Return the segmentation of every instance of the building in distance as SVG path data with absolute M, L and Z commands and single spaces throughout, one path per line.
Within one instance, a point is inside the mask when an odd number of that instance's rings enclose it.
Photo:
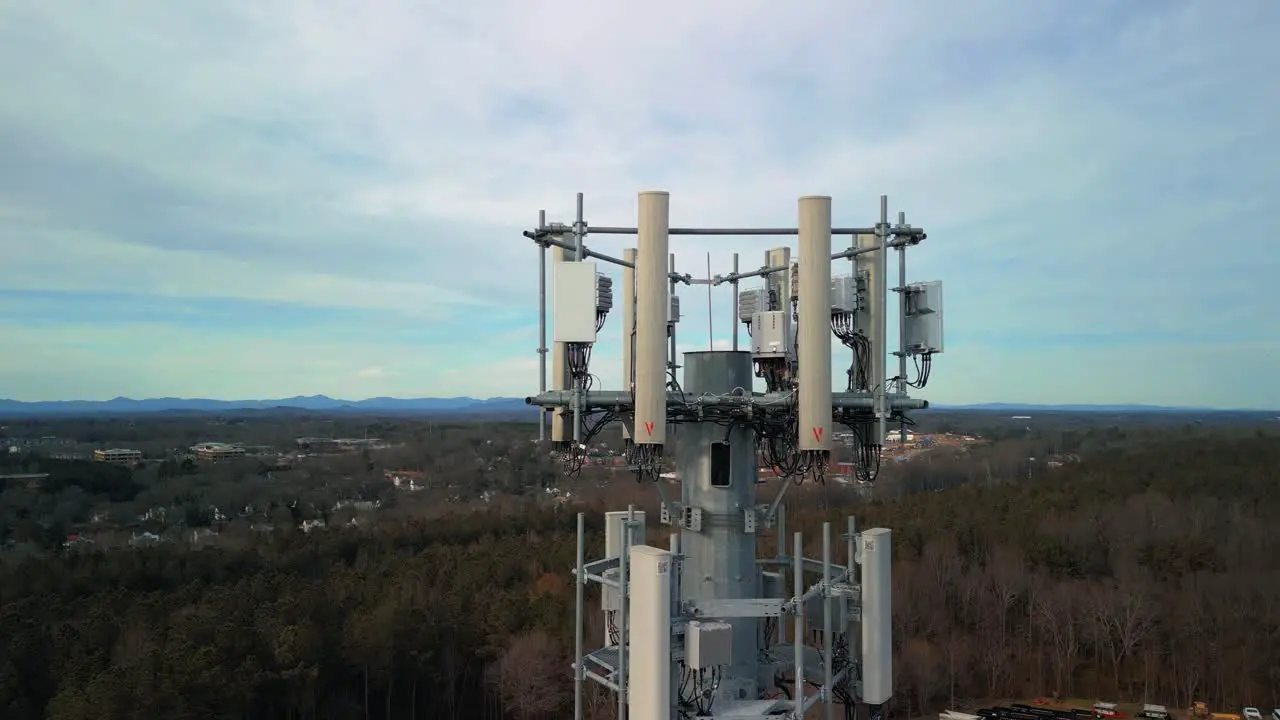
M 117 448 L 113 449 L 97 449 L 93 451 L 93 461 L 126 466 L 135 465 L 143 460 L 141 451 L 134 449 L 126 449 Z
M 212 461 L 217 462 L 245 457 L 246 452 L 243 446 L 218 442 L 205 442 L 194 445 L 192 449 L 198 460 Z

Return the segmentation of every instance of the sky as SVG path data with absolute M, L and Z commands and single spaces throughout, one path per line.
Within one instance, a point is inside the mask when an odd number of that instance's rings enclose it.
M 0 14 L 0 397 L 35 400 L 178 396 L 234 399 L 326 394 L 332 397 L 524 396 L 538 389 L 537 247 L 521 236 L 545 209 L 550 220 L 572 221 L 575 193 L 583 191 L 588 224 L 634 226 L 638 191 L 668 190 L 673 226 L 794 226 L 801 195 L 831 195 L 836 226 L 867 226 L 877 220 L 880 194 L 930 237 L 907 255 L 909 280 L 944 280 L 946 342 L 923 396 L 935 403 L 1142 403 L 1220 407 L 1280 408 L 1280 325 L 1264 301 L 1280 276 L 1280 170 L 1280 46 L 1280 5 L 1271 0 L 881 1 L 650 0 L 644 3 L 391 0 L 224 0 L 220 2 L 3 0 Z M 734 251 L 753 269 L 779 238 L 676 238 L 672 244 L 681 273 L 728 273 Z M 681 350 L 729 346 L 730 291 L 714 289 L 708 333 L 706 287 L 682 287 Z M 614 312 L 592 359 L 604 387 L 620 386 L 619 312 Z M 592 236 L 587 246 L 620 257 L 627 237 Z

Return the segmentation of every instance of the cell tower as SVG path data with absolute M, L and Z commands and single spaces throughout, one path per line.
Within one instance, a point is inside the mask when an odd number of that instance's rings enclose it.
M 848 427 L 856 450 L 856 476 L 863 484 L 875 481 L 888 425 L 895 422 L 904 441 L 909 411 L 929 407 L 906 393 L 927 383 L 932 355 L 942 351 L 941 282 L 906 284 L 904 250 L 926 239 L 923 230 L 887 220 L 887 198 L 880 197 L 880 222 L 865 228 L 832 228 L 830 197 L 800 197 L 797 228 L 671 228 L 668 192 L 640 192 L 636 227 L 588 227 L 580 193 L 573 224 L 549 223 L 541 212 L 537 229 L 523 233 L 541 247 L 541 392 L 526 402 L 551 413 L 550 439 L 574 472 L 582 464 L 587 444 L 608 422 L 622 421 L 630 469 L 642 480 L 653 481 L 661 502 L 661 523 L 672 527 L 668 549 L 645 544 L 645 513 L 632 509 L 606 513 L 606 558 L 588 562 L 584 556 L 584 515 L 579 513 L 576 577 L 575 720 L 582 720 L 584 682 L 596 682 L 616 693 L 619 720 L 686 720 L 694 718 L 799 718 L 819 703 L 830 720 L 839 701 L 847 718 L 862 704 L 873 719 L 892 695 L 890 529 L 857 530 L 853 517 L 847 519 L 845 562 L 833 561 L 831 523 L 823 524 L 821 559 L 804 558 L 801 533 L 794 533 L 788 554 L 783 500 L 788 488 L 807 479 L 825 483 L 836 423 Z M 798 263 L 787 246 L 768 251 L 761 269 L 739 273 L 736 253 L 731 274 L 698 279 L 677 272 L 668 239 L 682 235 L 799 236 Z M 676 359 L 677 285 L 727 285 L 733 286 L 733 350 L 685 353 L 683 367 Z M 591 259 L 622 266 L 623 390 L 593 389 L 589 356 L 614 302 L 613 282 Z M 898 250 L 898 373 L 886 376 L 887 255 Z M 607 645 L 588 652 L 584 646 L 583 603 L 587 582 L 601 584 Z M 618 259 L 586 248 L 588 235 L 635 235 L 637 245 Z M 554 247 L 551 388 L 547 388 L 546 255 Z M 832 335 L 852 353 L 844 392 L 832 392 Z M 783 479 L 772 502 L 757 503 L 756 492 L 761 461 Z M 776 527 L 779 543 L 775 557 L 757 557 L 757 531 Z M 680 483 L 679 499 L 669 497 L 662 476 L 668 458 Z M 849 259 L 851 274 L 832 278 L 832 261 Z M 738 323 L 747 325 L 751 351 L 738 350 Z M 832 237 L 850 237 L 851 248 L 832 253 Z M 762 288 L 740 288 L 741 281 L 762 277 Z M 916 363 L 916 378 L 907 377 L 908 359 Z M 539 438 L 547 439 L 544 413 Z

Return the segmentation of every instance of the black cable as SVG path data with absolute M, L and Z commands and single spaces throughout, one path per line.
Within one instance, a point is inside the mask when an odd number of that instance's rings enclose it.
M 916 372 L 916 380 L 905 382 L 909 386 L 917 389 L 921 389 L 926 386 L 930 376 L 931 370 L 931 366 L 932 352 L 925 352 L 913 356 L 913 362 Z

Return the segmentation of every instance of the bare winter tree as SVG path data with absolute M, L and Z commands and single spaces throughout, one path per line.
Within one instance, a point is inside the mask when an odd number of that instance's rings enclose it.
M 1025 574 L 1021 553 L 1004 545 L 997 545 L 992 549 L 986 564 L 987 590 L 992 602 L 992 612 L 987 616 L 991 632 L 990 638 L 984 645 L 987 649 L 984 660 L 989 677 L 989 691 L 992 696 L 1003 694 L 1008 683 L 1013 655 L 1009 622 L 1009 614 L 1020 594 L 1025 581 Z
M 1073 589 L 1068 586 L 1056 585 L 1049 591 L 1041 594 L 1037 607 L 1037 618 L 1042 631 L 1048 638 L 1056 692 L 1059 695 L 1070 695 L 1073 690 L 1072 678 L 1081 647 L 1077 616 L 1081 606 Z
M 558 643 L 544 632 L 535 632 L 515 638 L 498 660 L 496 678 L 498 689 L 508 711 L 522 720 L 531 720 L 547 716 L 559 710 L 565 697 L 563 683 L 554 680 L 563 677 L 567 662 Z

